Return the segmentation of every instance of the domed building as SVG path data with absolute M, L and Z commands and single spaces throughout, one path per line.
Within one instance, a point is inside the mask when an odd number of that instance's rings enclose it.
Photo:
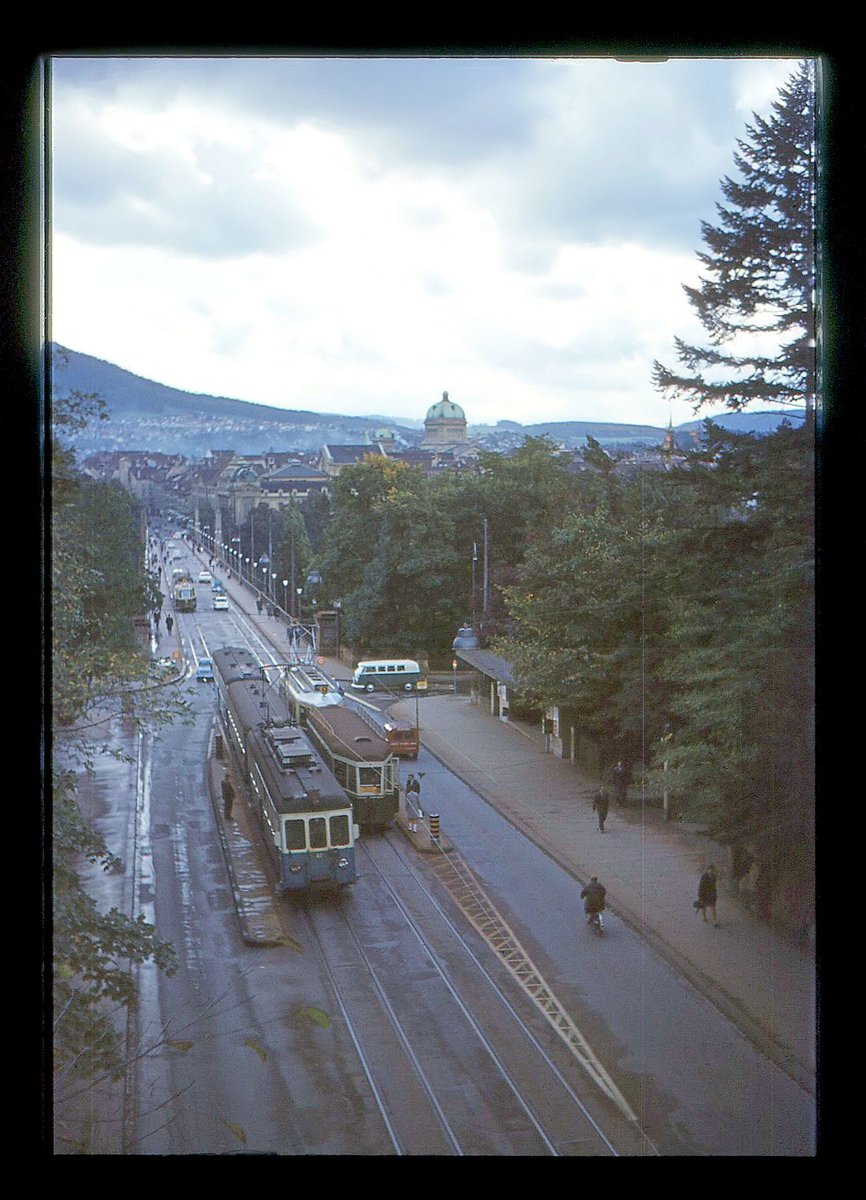
M 450 400 L 446 391 L 441 400 L 430 407 L 425 418 L 425 433 L 420 445 L 422 449 L 439 450 L 465 448 L 468 444 L 466 417 L 461 407 Z

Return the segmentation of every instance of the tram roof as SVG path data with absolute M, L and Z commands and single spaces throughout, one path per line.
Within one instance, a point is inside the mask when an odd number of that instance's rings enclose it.
M 392 751 L 386 740 L 377 734 L 363 719 L 359 713 L 344 706 L 334 706 L 323 709 L 310 710 L 308 720 L 324 737 L 333 752 L 357 762 L 380 763 L 392 757 Z

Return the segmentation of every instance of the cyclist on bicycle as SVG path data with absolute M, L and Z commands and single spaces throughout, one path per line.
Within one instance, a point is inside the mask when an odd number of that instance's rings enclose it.
M 584 902 L 587 921 L 591 923 L 595 917 L 603 911 L 605 907 L 606 888 L 600 884 L 597 877 L 593 876 L 590 883 L 584 887 L 580 894 Z

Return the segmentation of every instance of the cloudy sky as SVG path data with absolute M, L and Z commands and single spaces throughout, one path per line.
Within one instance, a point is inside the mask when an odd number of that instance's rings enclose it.
M 652 64 L 576 58 L 76 58 L 52 59 L 52 338 L 63 345 L 183 390 L 315 411 L 421 418 L 446 389 L 472 423 L 601 420 L 667 425 L 670 405 L 650 384 L 654 358 L 674 367 L 673 336 L 706 343 L 681 287 L 698 279 L 701 219 L 716 223 L 720 178 L 737 174 L 732 155 L 756 112 L 763 116 L 797 66 L 792 59 L 684 59 Z M 673 423 L 693 419 L 689 405 L 673 405 Z

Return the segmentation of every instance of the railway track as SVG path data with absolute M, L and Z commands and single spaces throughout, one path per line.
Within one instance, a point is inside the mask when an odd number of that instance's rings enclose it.
M 525 990 L 516 991 L 508 971 L 502 976 L 502 955 L 488 955 L 489 944 L 472 945 L 426 881 L 389 837 L 363 841 L 362 882 L 354 889 L 353 902 L 331 907 L 304 900 L 303 915 L 327 971 L 336 1007 L 355 1047 L 372 1101 L 379 1112 L 390 1152 L 400 1155 L 620 1156 L 654 1153 L 615 1097 L 615 1089 L 604 1090 L 586 1071 L 578 1071 L 556 1046 L 547 1028 L 524 1010 Z

